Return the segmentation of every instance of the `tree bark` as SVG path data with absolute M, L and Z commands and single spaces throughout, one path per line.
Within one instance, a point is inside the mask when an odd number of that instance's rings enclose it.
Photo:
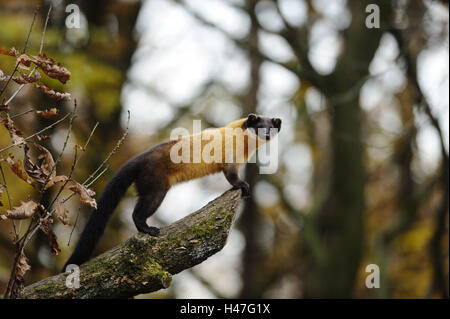
M 314 228 L 307 231 L 316 233 L 309 238 L 310 246 L 315 245 L 317 251 L 312 275 L 308 279 L 305 295 L 309 298 L 351 298 L 364 252 L 364 220 L 366 179 L 364 133 L 364 116 L 360 104 L 360 89 L 370 74 L 369 68 L 379 46 L 382 35 L 392 23 L 392 2 L 385 0 L 376 2 L 380 9 L 380 28 L 368 29 L 365 23 L 366 17 L 365 8 L 372 2 L 368 0 L 361 1 L 353 0 L 346 3 L 352 16 L 351 24 L 343 33 L 344 47 L 333 72 L 325 77 L 324 81 L 326 90 L 323 91 L 329 105 L 329 114 L 331 121 L 331 145 L 332 169 L 330 187 L 326 200 L 311 224 Z
M 169 286 L 173 275 L 198 264 L 222 249 L 225 245 L 236 215 L 237 207 L 241 199 L 240 190 L 229 190 L 197 211 L 178 221 L 161 229 L 159 237 L 152 237 L 146 234 L 138 233 L 120 245 L 80 266 L 79 288 L 67 288 L 66 280 L 70 273 L 63 273 L 40 281 L 26 287 L 20 297 L 27 298 L 129 298 L 139 294 L 152 292 Z
M 254 198 L 249 198 L 245 203 L 240 220 L 240 228 L 245 239 L 245 247 L 243 253 L 242 260 L 243 260 L 241 277 L 242 281 L 242 287 L 238 298 L 261 298 L 262 291 L 260 282 L 264 280 L 266 276 L 260 276 L 258 270 L 263 271 L 262 266 L 262 254 L 260 245 L 258 243 L 258 238 L 262 235 L 257 227 L 262 223 L 262 218 Z M 248 53 L 250 61 L 250 74 L 249 89 L 246 95 L 242 99 L 243 110 L 245 115 L 256 112 L 258 104 L 258 91 L 260 87 L 260 71 L 263 60 L 259 55 L 249 50 Z M 252 0 L 247 1 L 248 9 L 248 13 L 252 23 L 250 29 L 248 40 L 253 46 L 258 47 L 258 33 L 256 11 L 256 2 Z M 254 164 L 247 164 L 245 168 L 245 179 L 249 184 L 252 190 L 258 179 L 258 166 Z

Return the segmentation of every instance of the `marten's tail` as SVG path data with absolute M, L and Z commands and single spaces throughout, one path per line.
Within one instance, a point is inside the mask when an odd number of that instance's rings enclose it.
M 120 200 L 124 195 L 126 191 L 136 178 L 138 173 L 139 167 L 138 163 L 139 157 L 130 160 L 121 167 L 112 178 L 101 195 L 97 202 L 97 209 L 92 212 L 77 244 L 74 251 L 69 259 L 64 266 L 63 271 L 65 271 L 67 265 L 72 264 L 80 265 L 89 259 L 103 233 L 110 216 L 112 215 Z

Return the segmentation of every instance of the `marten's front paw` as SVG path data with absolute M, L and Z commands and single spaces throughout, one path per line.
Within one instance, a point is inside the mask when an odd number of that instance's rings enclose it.
M 241 190 L 241 196 L 244 197 L 250 197 L 250 187 L 248 183 L 244 181 L 239 185 L 239 187 Z

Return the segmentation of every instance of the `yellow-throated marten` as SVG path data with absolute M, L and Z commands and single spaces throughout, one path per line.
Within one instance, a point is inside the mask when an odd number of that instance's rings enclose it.
M 194 179 L 219 172 L 223 172 L 229 183 L 236 189 L 241 189 L 243 197 L 249 196 L 250 192 L 248 183 L 240 179 L 238 173 L 242 164 L 246 162 L 259 147 L 269 141 L 272 136 L 278 133 L 281 127 L 281 120 L 277 118 L 270 118 L 251 114 L 247 117 L 233 122 L 222 128 L 205 130 L 198 133 L 160 144 L 126 162 L 112 178 L 97 201 L 97 210 L 92 212 L 78 242 L 76 248 L 64 267 L 70 264 L 80 265 L 89 259 L 98 241 L 103 233 L 109 218 L 130 185 L 134 182 L 139 198 L 132 215 L 134 223 L 139 231 L 156 237 L 159 233 L 158 228 L 147 225 L 146 220 L 157 210 L 171 186 L 181 182 Z M 212 161 L 202 157 L 196 162 L 193 157 L 196 145 L 203 151 L 207 147 L 212 146 L 208 142 L 211 136 L 216 136 L 213 143 L 220 143 L 214 151 L 221 150 L 221 154 Z M 174 160 L 174 155 L 178 155 L 184 142 L 188 146 L 189 150 L 186 161 L 186 156 L 181 156 L 182 162 Z M 239 143 L 235 142 L 241 137 L 244 145 L 242 150 L 236 150 Z M 228 139 L 228 134 L 235 134 L 235 138 Z M 231 159 L 227 158 L 227 154 L 232 154 Z M 178 148 L 173 152 L 174 147 Z

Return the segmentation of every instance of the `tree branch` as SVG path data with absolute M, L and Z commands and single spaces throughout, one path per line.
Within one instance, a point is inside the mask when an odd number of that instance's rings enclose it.
M 268 62 L 273 63 L 280 66 L 285 69 L 301 77 L 302 77 L 301 71 L 297 63 L 292 61 L 286 62 L 279 61 L 270 57 L 265 54 L 256 46 L 249 41 L 245 39 L 241 39 L 237 38 L 219 26 L 212 22 L 207 19 L 197 12 L 182 0 L 172 0 L 180 5 L 190 14 L 198 21 L 205 26 L 215 29 L 231 41 L 239 48 L 245 52 L 252 54 Z M 262 30 L 266 32 L 270 32 L 269 30 L 265 29 L 258 23 L 258 25 Z M 246 13 L 249 14 L 248 8 Z M 257 22 L 257 19 L 253 19 Z
M 80 285 L 78 289 L 66 287 L 66 279 L 70 273 L 63 273 L 40 281 L 24 288 L 20 298 L 128 298 L 139 294 L 152 292 L 169 286 L 173 275 L 198 264 L 222 249 L 226 243 L 229 233 L 234 221 L 238 205 L 241 198 L 239 190 L 230 190 L 197 211 L 174 223 L 162 228 L 159 237 L 153 237 L 140 233 L 135 235 L 120 245 L 84 264 L 80 268 Z

